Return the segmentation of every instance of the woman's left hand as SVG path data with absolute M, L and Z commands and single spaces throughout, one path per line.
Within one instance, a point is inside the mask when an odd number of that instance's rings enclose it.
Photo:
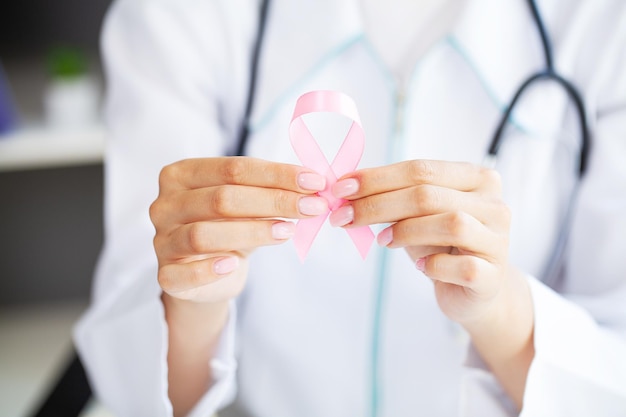
M 331 214 L 330 221 L 335 226 L 351 227 L 384 223 L 393 223 L 378 235 L 378 244 L 392 248 L 404 248 L 420 270 L 433 281 L 437 300 L 442 311 L 451 319 L 463 325 L 469 333 L 475 346 L 511 397 L 521 409 L 527 373 L 534 355 L 533 336 L 533 306 L 526 278 L 508 263 L 508 250 L 511 213 L 502 200 L 500 176 L 496 171 L 467 163 L 437 161 L 413 160 L 382 167 L 356 171 L 341 178 L 333 187 L 334 196 L 349 200 L 343 206 Z

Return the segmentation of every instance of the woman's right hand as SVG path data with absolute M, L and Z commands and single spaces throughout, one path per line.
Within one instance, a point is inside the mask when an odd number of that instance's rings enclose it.
M 298 219 L 322 214 L 328 209 L 326 200 L 313 194 L 325 188 L 324 177 L 303 167 L 266 161 L 247 157 L 223 157 L 185 160 L 166 166 L 161 172 L 159 180 L 159 195 L 150 208 L 150 217 L 156 229 L 154 245 L 158 261 L 158 281 L 165 294 L 176 299 L 207 303 L 224 302 L 238 295 L 244 287 L 248 270 L 247 257 L 256 247 L 283 243 L 293 235 L 295 227 L 294 223 L 278 219 Z

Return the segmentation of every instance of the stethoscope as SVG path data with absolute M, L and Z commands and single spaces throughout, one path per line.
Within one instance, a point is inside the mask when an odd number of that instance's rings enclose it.
M 535 0 L 527 0 L 535 24 L 540 35 L 545 59 L 545 68 L 530 76 L 520 85 L 501 117 L 486 153 L 484 164 L 494 167 L 500 147 L 503 143 L 504 131 L 510 119 L 512 113 L 520 99 L 529 88 L 541 81 L 554 81 L 563 88 L 575 106 L 580 124 L 580 145 L 578 163 L 578 180 L 570 195 L 570 200 L 550 262 L 545 269 L 544 276 L 544 281 L 554 278 L 557 274 L 558 265 L 566 243 L 568 227 L 571 220 L 573 202 L 577 195 L 578 186 L 587 169 L 591 143 L 583 98 L 581 94 L 573 84 L 557 72 L 554 67 L 552 45 Z M 243 120 L 236 147 L 232 155 L 244 155 L 249 135 L 249 128 L 255 93 L 259 61 L 267 20 L 270 0 L 262 0 L 259 13 L 259 21 L 255 41 L 252 52 L 247 100 Z M 379 407 L 375 398 L 379 396 L 376 372 L 372 378 L 372 394 L 374 398 L 370 410 L 370 416 L 374 417 L 378 415 Z M 377 337 L 378 329 L 374 338 L 372 349 L 375 356 L 372 360 L 375 368 L 378 362 L 379 348 Z M 377 305 L 374 326 L 378 326 L 381 320 L 380 313 L 381 307 Z
M 535 0 L 527 0 L 534 21 L 540 35 L 545 59 L 545 68 L 527 78 L 519 87 L 502 115 L 492 138 L 486 154 L 487 161 L 493 163 L 503 142 L 504 132 L 513 111 L 519 100 L 530 87 L 540 81 L 554 81 L 564 89 L 574 104 L 577 112 L 580 125 L 581 146 L 579 151 L 578 172 L 579 180 L 584 174 L 587 167 L 590 150 L 591 140 L 588 127 L 584 102 L 581 94 L 573 84 L 557 72 L 554 67 L 551 42 L 537 6 Z M 244 155 L 249 136 L 250 120 L 255 97 L 258 67 L 267 20 L 270 0 L 262 0 L 259 13 L 259 21 L 255 41 L 252 52 L 247 99 L 242 123 L 235 150 L 232 155 Z

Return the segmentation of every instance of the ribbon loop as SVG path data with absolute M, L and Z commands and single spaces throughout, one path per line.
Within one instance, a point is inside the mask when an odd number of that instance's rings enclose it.
M 346 200 L 337 198 L 332 195 L 331 188 L 337 182 L 337 178 L 355 170 L 362 156 L 364 148 L 364 134 L 356 106 L 352 98 L 340 92 L 323 90 L 306 93 L 299 97 L 296 104 L 289 128 L 290 142 L 298 157 L 304 166 L 315 171 L 326 178 L 326 188 L 318 194 L 328 201 L 329 209 L 326 213 L 312 218 L 298 220 L 296 231 L 293 238 L 300 261 L 304 261 L 314 240 L 330 213 L 343 205 Z M 304 115 L 316 112 L 330 112 L 337 113 L 352 120 L 350 128 L 332 163 L 329 164 L 319 145 L 302 119 Z M 345 229 L 362 257 L 365 258 L 374 240 L 374 234 L 368 226 Z

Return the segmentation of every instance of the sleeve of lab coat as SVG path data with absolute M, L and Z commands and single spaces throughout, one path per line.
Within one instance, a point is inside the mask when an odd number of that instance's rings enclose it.
M 167 328 L 157 280 L 157 263 L 152 244 L 154 229 L 149 219 L 149 207 L 158 194 L 158 175 L 163 166 L 184 158 L 223 155 L 231 146 L 239 125 L 247 83 L 249 47 L 256 20 L 256 8 L 251 0 L 220 1 L 118 0 L 112 7 L 106 19 L 102 38 L 108 87 L 106 113 L 109 136 L 106 151 L 105 176 L 105 245 L 98 264 L 90 308 L 75 329 L 75 342 L 96 395 L 116 416 L 171 416 L 172 408 L 167 393 Z M 235 392 L 233 343 L 236 311 L 232 302 L 228 324 L 211 367 L 217 381 L 200 401 L 191 415 L 210 415 L 230 401 Z

